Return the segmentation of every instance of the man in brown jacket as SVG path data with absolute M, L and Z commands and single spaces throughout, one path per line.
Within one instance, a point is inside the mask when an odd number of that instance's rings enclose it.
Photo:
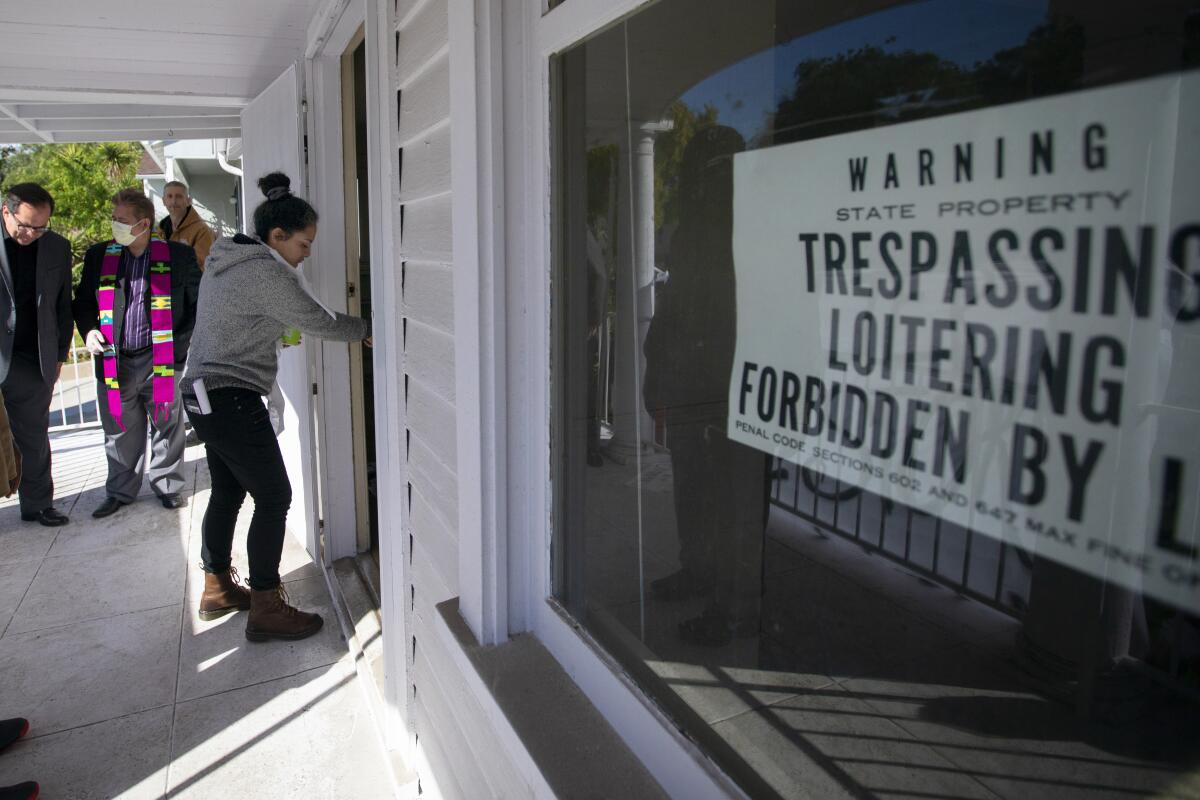
M 216 237 L 214 233 L 193 208 L 187 186 L 179 181 L 170 181 L 164 186 L 163 202 L 169 213 L 158 225 L 167 241 L 177 242 L 190 246 L 195 250 L 199 268 L 203 270 L 208 253 Z

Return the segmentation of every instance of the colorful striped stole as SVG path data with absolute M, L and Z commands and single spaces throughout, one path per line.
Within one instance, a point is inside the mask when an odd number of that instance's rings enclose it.
M 173 322 L 171 307 L 170 251 L 167 243 L 156 236 L 150 240 L 150 318 L 153 364 L 152 389 L 152 417 L 156 422 L 161 415 L 167 415 L 175 395 L 174 374 Z M 114 308 L 118 269 L 124 247 L 111 240 L 107 246 L 102 263 L 97 297 L 98 301 L 100 329 L 106 340 L 114 346 L 103 356 L 103 375 L 109 412 L 121 430 L 125 429 L 122 417 L 117 358 L 117 343 L 114 336 Z

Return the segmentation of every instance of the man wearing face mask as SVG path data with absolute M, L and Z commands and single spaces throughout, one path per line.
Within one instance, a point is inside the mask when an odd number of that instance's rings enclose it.
M 182 508 L 184 436 L 177 376 L 182 372 L 194 326 L 200 274 L 194 249 L 186 245 L 161 239 L 154 230 L 155 210 L 152 201 L 137 189 L 124 189 L 113 198 L 112 227 L 114 240 L 92 246 L 85 255 L 83 274 L 72 305 L 77 328 L 97 360 L 98 399 L 108 462 L 107 497 L 92 515 L 105 518 L 136 499 L 146 467 L 147 423 L 151 428 L 151 449 L 148 472 L 150 485 L 165 509 Z

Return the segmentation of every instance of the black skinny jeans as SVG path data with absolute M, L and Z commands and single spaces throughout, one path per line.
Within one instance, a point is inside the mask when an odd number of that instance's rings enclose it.
M 229 568 L 236 520 L 247 493 L 254 499 L 254 511 L 248 535 L 249 585 L 254 590 L 268 590 L 280 585 L 279 567 L 284 540 L 286 516 L 291 503 L 292 491 L 280 450 L 263 399 L 256 392 L 239 388 L 222 388 L 208 392 L 212 414 L 200 414 L 194 397 L 184 395 L 184 407 L 199 439 L 204 443 L 211 476 L 212 491 L 202 525 L 202 559 L 205 572 L 223 572 Z

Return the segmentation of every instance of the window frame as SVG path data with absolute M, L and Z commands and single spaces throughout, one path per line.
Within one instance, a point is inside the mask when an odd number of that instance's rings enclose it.
M 621 667 L 554 599 L 553 544 L 556 480 L 552 434 L 556 348 L 553 311 L 556 234 L 552 58 L 655 0 L 566 0 L 550 11 L 546 0 L 450 0 L 453 157 L 456 345 L 458 402 L 461 613 L 482 644 L 495 644 L 523 631 L 536 636 L 671 796 L 746 796 L 668 717 Z
M 553 526 L 556 484 L 552 443 L 556 351 L 552 300 L 555 248 L 552 58 L 654 0 L 568 0 L 548 11 L 548 0 L 448 0 L 450 39 L 455 336 L 458 449 L 460 612 L 482 645 L 503 643 L 512 633 L 531 632 L 551 653 L 671 797 L 746 797 L 743 791 L 680 729 L 553 597 Z

